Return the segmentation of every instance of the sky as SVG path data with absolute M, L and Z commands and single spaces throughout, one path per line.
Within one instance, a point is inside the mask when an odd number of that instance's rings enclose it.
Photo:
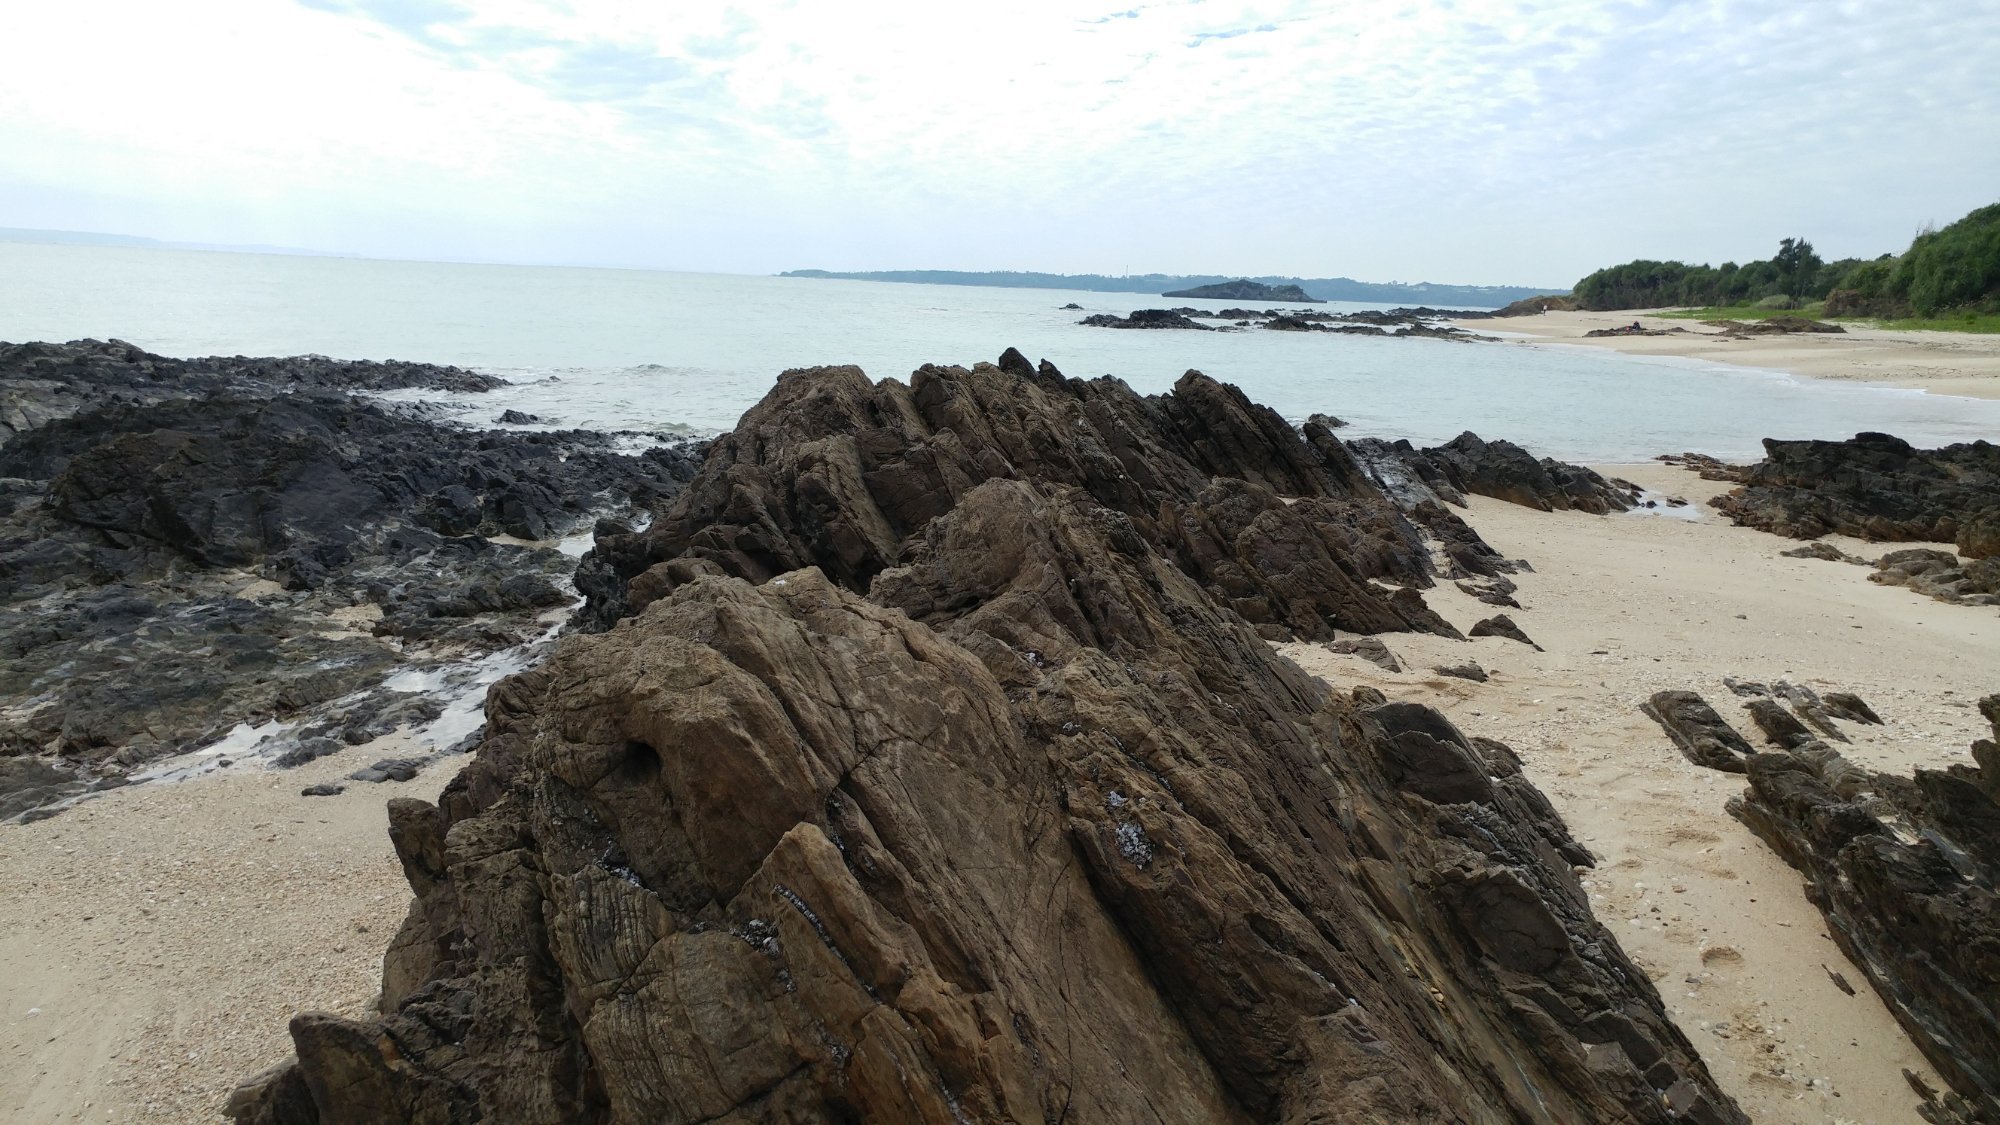
M 67 0 L 0 4 L 0 226 L 102 231 L 184 241 L 286 245 L 370 256 L 601 265 L 743 273 L 906 268 L 1250 274 L 1564 287 L 1596 267 L 1640 257 L 1716 262 L 1768 257 L 1782 235 L 1805 236 L 1827 259 L 1901 251 L 1918 228 L 2000 200 L 2000 0 L 1341 0 L 1314 2 L 1007 0 L 1003 3 L 795 0 L 735 4 L 612 0 Z

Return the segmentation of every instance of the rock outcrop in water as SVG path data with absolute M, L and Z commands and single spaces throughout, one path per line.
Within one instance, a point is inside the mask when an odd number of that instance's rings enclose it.
M 0 455 L 0 755 L 36 759 L 16 785 L 0 774 L 0 814 L 12 815 L 92 786 L 115 784 L 150 761 L 212 742 L 238 724 L 300 718 L 343 698 L 336 715 L 322 715 L 304 741 L 325 751 L 370 738 L 420 716 L 423 705 L 406 693 L 371 691 L 392 668 L 434 651 L 463 658 L 519 643 L 540 631 L 536 614 L 565 604 L 571 560 L 554 549 L 488 539 L 550 540 L 607 506 L 657 502 L 693 472 L 690 453 L 617 454 L 603 434 L 470 431 L 355 392 L 402 389 L 484 391 L 501 381 L 461 369 L 399 363 L 346 363 L 322 358 L 173 360 L 113 341 L 0 346 L 0 402 L 6 403 Z
M 1788 729 L 1789 752 L 1755 754 L 1746 761 L 1750 790 L 1729 803 L 1730 811 L 1808 879 L 1808 895 L 1825 916 L 1829 933 L 1865 975 L 1915 1044 L 1952 1088 L 1955 1097 L 1927 1100 L 1923 1116 L 1942 1125 L 2000 1122 L 2000 893 L 2000 747 L 1983 738 L 1973 745 L 1974 765 L 1915 771 L 1914 779 L 1862 770 L 1817 741 L 1798 742 Z M 2000 740 L 2000 696 L 1988 696 L 1980 706 Z
M 2000 447 L 1985 441 L 1957 444 L 1934 450 L 1919 450 L 1886 433 L 1862 433 L 1847 441 L 1765 441 L 1766 459 L 1734 473 L 1742 486 L 1710 502 L 1734 522 L 1790 537 L 1811 539 L 1832 532 L 1875 541 L 1925 541 L 1955 543 L 1959 554 L 1974 560 L 2000 555 Z
M 1143 400 L 1115 382 L 1073 382 L 1010 353 L 1000 368 L 923 368 L 908 386 L 840 367 L 788 373 L 645 535 L 607 536 L 596 556 L 590 615 L 606 632 L 565 638 L 547 663 L 495 686 L 484 748 L 435 806 L 396 801 L 391 830 L 418 900 L 387 958 L 378 1020 L 302 1015 L 291 1024 L 298 1060 L 245 1084 L 228 1107 L 238 1122 L 1165 1121 L 1742 1121 L 1611 934 L 1594 919 L 1571 867 L 1590 862 L 1502 744 L 1463 735 L 1431 709 L 1332 690 L 1275 653 L 1263 636 L 1354 612 L 1386 628 L 1437 627 L 1417 598 L 1376 594 L 1370 576 L 1422 572 L 1395 511 L 1322 432 L 1299 435 L 1231 389 L 1192 374 L 1169 396 Z M 1291 564 L 1331 566 L 1346 580 L 1339 602 L 1305 611 L 1275 577 Z
M 1273 285 L 1242 279 L 1195 287 L 1189 289 L 1165 292 L 1163 296 L 1177 298 L 1227 300 L 1262 300 L 1299 303 L 1326 303 L 1320 299 L 1312 298 L 1296 284 Z

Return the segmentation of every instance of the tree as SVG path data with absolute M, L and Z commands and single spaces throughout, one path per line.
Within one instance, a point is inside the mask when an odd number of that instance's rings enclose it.
M 1778 252 L 1772 260 L 1785 295 L 1797 303 L 1811 285 L 1824 264 L 1809 242 L 1802 238 L 1783 238 Z

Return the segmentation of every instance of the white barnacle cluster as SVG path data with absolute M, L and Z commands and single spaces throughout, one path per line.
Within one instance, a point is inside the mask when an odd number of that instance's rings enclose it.
M 1115 830 L 1114 835 L 1120 853 L 1137 868 L 1145 868 L 1154 856 L 1154 849 L 1142 827 L 1135 823 L 1120 824 Z

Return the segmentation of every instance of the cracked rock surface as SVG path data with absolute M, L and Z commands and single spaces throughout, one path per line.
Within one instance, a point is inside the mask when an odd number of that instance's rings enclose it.
M 379 1019 L 296 1018 L 297 1061 L 246 1082 L 228 1105 L 238 1122 L 1167 1121 L 1743 1121 L 1589 905 L 1573 871 L 1590 861 L 1503 744 L 1466 736 L 1430 708 L 1334 691 L 1271 650 L 1265 626 L 1310 635 L 1318 614 L 1369 612 L 1378 629 L 1436 628 L 1420 601 L 1369 594 L 1368 572 L 1420 573 L 1379 491 L 1342 479 L 1337 455 L 1219 385 L 1189 377 L 1169 400 L 1065 380 L 1008 356 L 1000 368 L 924 369 L 909 388 L 835 368 L 788 374 L 644 536 L 606 537 L 592 612 L 602 632 L 565 637 L 547 663 L 495 685 L 482 750 L 436 804 L 392 802 L 391 831 L 417 899 L 386 960 Z M 1244 555 L 1280 540 L 1303 562 L 1350 569 L 1351 604 L 1238 608 L 1263 589 Z M 1070 422 L 1037 441 L 1034 417 Z

